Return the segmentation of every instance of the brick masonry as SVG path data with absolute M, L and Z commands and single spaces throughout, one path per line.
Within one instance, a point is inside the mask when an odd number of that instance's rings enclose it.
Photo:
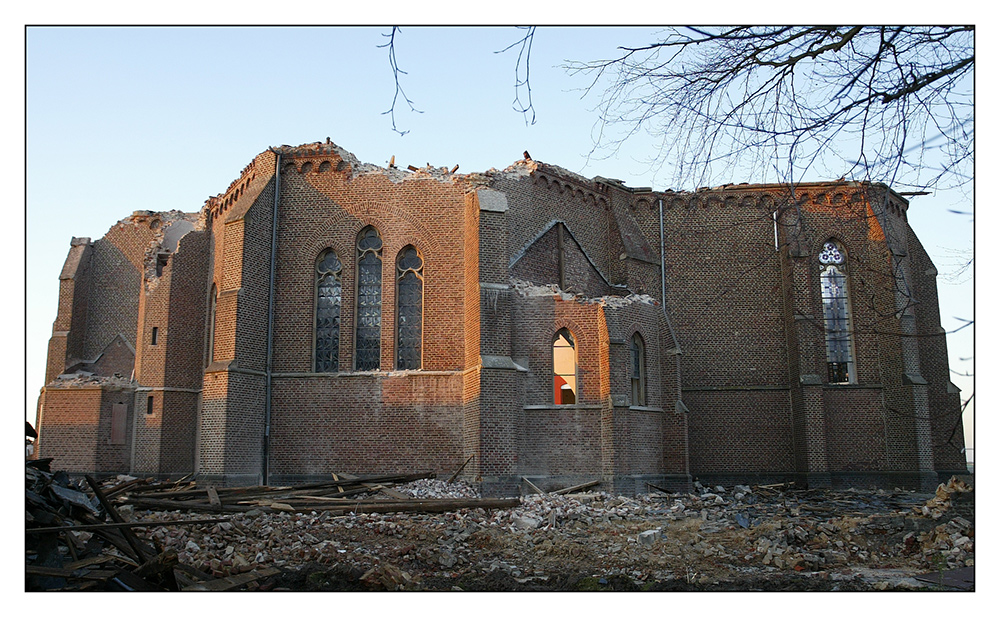
M 201 481 L 232 485 L 317 479 L 336 473 L 454 472 L 496 496 L 521 491 L 523 476 L 548 489 L 596 479 L 619 492 L 688 487 L 693 480 L 724 482 L 795 479 L 813 486 L 866 484 L 926 486 L 939 476 L 963 471 L 959 395 L 948 379 L 946 347 L 937 307 L 936 271 L 906 221 L 907 202 L 883 185 L 842 182 L 804 185 L 732 185 L 690 193 L 656 193 L 600 178 L 587 179 L 552 165 L 524 159 L 503 170 L 460 175 L 432 167 L 407 171 L 369 166 L 330 141 L 264 151 L 196 214 L 137 211 L 96 241 L 74 238 L 60 280 L 60 297 L 39 409 L 39 454 L 74 472 L 128 472 L 174 477 L 194 472 Z M 855 367 L 851 384 L 828 384 L 818 255 L 827 240 L 838 241 L 846 253 Z M 356 371 L 359 233 L 375 227 L 381 240 L 379 370 Z M 421 368 L 397 371 L 397 258 L 406 247 L 415 247 L 422 259 Z M 342 265 L 337 360 L 333 371 L 316 372 L 317 259 L 333 249 Z M 553 339 L 562 327 L 573 334 L 578 396 L 571 405 L 553 401 Z M 642 338 L 642 400 L 633 396 L 631 340 Z M 112 408 L 127 407 L 126 443 L 110 444 Z

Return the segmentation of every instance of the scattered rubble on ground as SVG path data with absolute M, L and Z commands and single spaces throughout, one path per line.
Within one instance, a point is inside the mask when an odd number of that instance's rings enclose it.
M 145 556 L 146 565 L 127 555 L 130 546 L 120 538 L 102 547 L 99 566 L 87 566 L 79 548 L 28 545 L 28 588 L 45 588 L 42 573 L 63 572 L 62 585 L 101 587 L 93 570 L 134 569 L 176 557 L 175 584 L 178 589 L 415 590 L 578 590 L 601 589 L 795 590 L 944 589 L 915 578 L 918 574 L 974 567 L 974 521 L 946 504 L 955 494 L 972 497 L 972 488 L 957 480 L 941 485 L 935 497 L 904 491 L 798 490 L 786 485 L 720 487 L 695 484 L 693 494 L 648 493 L 632 498 L 601 492 L 528 494 L 516 502 L 486 508 L 475 486 L 431 478 L 361 479 L 337 474 L 331 482 L 280 489 L 257 487 L 207 490 L 180 483 L 160 485 L 122 475 L 104 487 L 113 508 L 126 521 L 154 521 L 158 524 L 133 528 L 136 537 L 156 552 Z M 46 492 L 74 514 L 73 525 L 105 512 L 83 485 L 57 481 L 50 474 Z M 30 513 L 34 500 L 29 497 L 28 538 L 54 536 L 29 533 L 32 527 L 71 523 Z M 92 547 L 97 531 L 59 533 L 58 537 L 72 536 L 76 547 Z M 375 503 L 411 506 L 404 512 L 361 512 L 361 506 Z M 28 488 L 39 487 L 39 470 L 28 469 Z M 161 570 L 149 583 L 169 589 Z M 343 499 L 355 500 L 356 508 L 343 508 Z M 150 507 L 152 493 L 165 503 Z M 331 489 L 344 497 L 316 494 Z M 194 503 L 213 507 L 192 512 Z

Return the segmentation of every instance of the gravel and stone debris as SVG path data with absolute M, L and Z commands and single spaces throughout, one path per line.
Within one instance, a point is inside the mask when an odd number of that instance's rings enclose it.
M 219 579 L 275 567 L 282 574 L 246 583 L 244 589 L 347 590 L 561 590 L 618 589 L 848 590 L 942 588 L 913 578 L 921 573 L 974 567 L 974 519 L 947 505 L 945 498 L 960 493 L 965 500 L 973 497 L 972 487 L 956 480 L 933 496 L 899 490 L 796 490 L 793 486 L 695 485 L 691 493 L 648 493 L 630 497 L 594 490 L 564 495 L 534 493 L 522 496 L 516 507 L 498 509 L 466 508 L 445 512 L 360 513 L 316 510 L 281 511 L 267 506 L 226 514 L 227 520 L 209 525 L 165 526 L 136 529 L 146 540 L 175 554 L 186 571 Z M 394 485 L 393 490 L 414 500 L 479 499 L 478 489 L 465 483 L 426 478 Z M 192 512 L 135 508 L 118 510 L 129 520 L 190 520 Z M 369 500 L 375 493 L 355 497 Z
M 929 570 L 974 566 L 974 525 L 966 518 L 944 514 L 935 519 L 921 514 L 928 496 L 904 491 L 848 491 L 764 489 L 740 486 L 696 486 L 693 494 L 649 493 L 630 498 L 598 491 L 566 495 L 524 495 L 519 507 L 495 510 L 467 509 L 442 513 L 331 514 L 326 512 L 278 512 L 267 510 L 235 513 L 229 522 L 203 528 L 160 528 L 150 532 L 154 540 L 177 551 L 181 562 L 203 571 L 224 576 L 272 565 L 285 572 L 278 586 L 299 589 L 453 589 L 571 589 L 602 588 L 779 589 L 782 583 L 789 589 L 909 589 L 929 586 L 911 577 Z M 425 479 L 394 487 L 398 491 L 418 499 L 477 498 L 479 491 L 465 483 Z M 140 517 L 183 517 L 181 512 L 133 512 Z

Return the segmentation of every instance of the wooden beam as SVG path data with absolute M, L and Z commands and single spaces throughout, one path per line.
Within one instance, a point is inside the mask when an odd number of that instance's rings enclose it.
M 462 472 L 469 462 L 473 460 L 475 454 L 471 454 L 466 460 L 459 468 L 447 481 L 449 484 L 454 482 L 458 475 Z
M 106 497 L 98 484 L 91 475 L 86 475 L 85 479 L 91 487 L 103 507 L 115 523 L 121 523 L 125 521 Z M 138 538 L 132 533 L 129 527 L 122 527 L 121 532 L 128 544 L 134 552 L 137 559 L 140 563 L 146 561 L 149 555 L 147 554 Z
M 571 493 L 576 491 L 595 486 L 600 484 L 602 482 L 599 480 L 593 481 L 565 488 L 553 492 L 550 494 L 557 495 L 562 495 Z
M 90 531 L 137 527 L 180 526 L 226 522 L 230 520 L 229 518 L 214 518 L 212 519 L 199 519 L 176 521 L 144 521 L 113 523 L 87 524 L 68 526 L 45 527 L 33 528 L 26 528 L 25 532 L 29 534 L 36 533 L 46 533 L 68 531 Z
M 226 591 L 264 577 L 280 574 L 280 570 L 272 567 L 266 567 L 220 579 L 201 582 L 182 588 L 182 591 Z
M 522 477 L 522 480 L 526 483 L 535 491 L 540 494 L 545 495 L 549 494 L 539 488 L 530 481 L 526 477 Z

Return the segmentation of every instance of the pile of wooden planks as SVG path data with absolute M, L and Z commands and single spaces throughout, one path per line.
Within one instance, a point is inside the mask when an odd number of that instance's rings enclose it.
M 84 482 L 71 479 L 65 471 L 50 472 L 50 458 L 26 463 L 26 590 L 119 590 L 158 591 L 235 589 L 254 581 L 280 574 L 279 569 L 262 566 L 221 579 L 178 561 L 177 553 L 149 543 L 134 533 L 133 529 L 166 526 L 212 525 L 230 520 L 226 518 L 196 518 L 170 521 L 150 520 L 125 521 L 115 505 L 128 504 L 136 512 L 147 510 L 234 513 L 256 509 L 270 512 L 331 511 L 336 514 L 371 512 L 443 512 L 466 508 L 498 509 L 518 506 L 519 499 L 416 499 L 396 490 L 393 486 L 435 476 L 429 473 L 359 477 L 335 473 L 329 481 L 291 486 L 199 487 L 188 478 L 158 483 L 145 479 L 132 479 L 104 488 L 89 475 Z
M 86 485 L 72 479 L 63 471 L 52 473 L 48 466 L 51 458 L 26 463 L 26 590 L 173 591 L 184 587 L 179 581 L 192 582 L 190 578 L 174 575 L 190 567 L 179 565 L 177 553 L 151 545 L 137 536 L 132 529 L 165 525 L 202 525 L 215 523 L 225 519 L 205 519 L 164 522 L 156 521 L 125 522 L 108 498 L 108 493 L 121 493 L 119 489 L 105 492 L 91 476 L 86 477 Z M 278 573 L 260 569 L 253 571 L 254 579 Z M 206 575 L 195 570 L 198 582 Z
M 435 477 L 433 473 L 418 474 L 371 476 L 359 477 L 347 474 L 333 474 L 330 481 L 280 487 L 264 486 L 217 488 L 213 486 L 149 491 L 146 487 L 134 488 L 124 497 L 124 502 L 138 509 L 169 510 L 183 510 L 201 512 L 244 512 L 256 509 L 291 512 L 310 511 L 330 511 L 335 513 L 443 512 L 465 508 L 493 509 L 514 507 L 519 504 L 519 499 L 414 499 L 394 489 L 394 485 Z M 381 498 L 356 498 L 367 494 L 379 494 Z

